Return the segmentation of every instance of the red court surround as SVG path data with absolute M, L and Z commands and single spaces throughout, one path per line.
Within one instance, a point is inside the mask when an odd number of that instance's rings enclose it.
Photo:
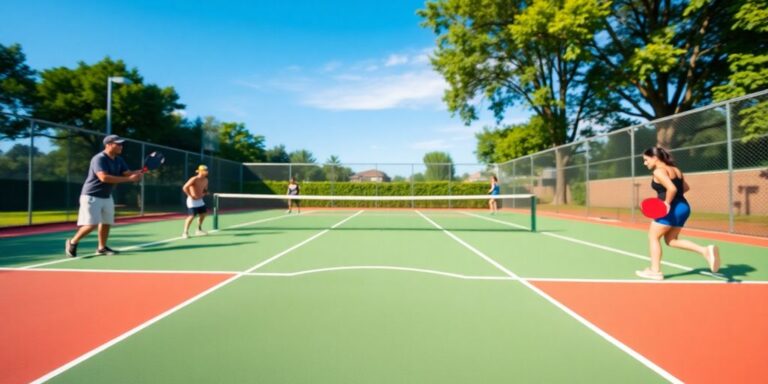
M 229 274 L 113 273 L 35 271 L 16 271 L 0 270 L 0 383 L 26 383 L 42 376 L 228 278 Z
M 556 282 L 530 281 L 536 286 L 614 337 L 686 383 L 768 383 L 768 284 L 677 284 L 581 282 Z

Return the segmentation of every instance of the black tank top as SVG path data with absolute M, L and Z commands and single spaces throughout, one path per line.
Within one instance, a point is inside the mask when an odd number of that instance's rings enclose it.
M 677 179 L 677 177 L 671 180 L 673 184 L 677 189 L 677 193 L 671 203 L 676 203 L 682 201 L 686 201 L 684 194 L 684 182 L 682 177 Z M 657 193 L 658 198 L 662 200 L 666 200 L 666 194 L 667 190 L 663 185 L 652 180 L 651 186 Z

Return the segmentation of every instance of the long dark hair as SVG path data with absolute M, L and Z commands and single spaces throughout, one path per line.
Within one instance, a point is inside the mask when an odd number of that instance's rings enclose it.
M 655 146 L 657 147 L 652 147 L 645 150 L 642 154 L 648 157 L 654 157 L 658 159 L 668 166 L 676 166 L 676 165 L 672 156 L 668 151 L 661 147 Z

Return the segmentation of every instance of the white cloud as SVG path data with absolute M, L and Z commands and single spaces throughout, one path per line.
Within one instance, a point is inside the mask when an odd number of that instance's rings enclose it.
M 369 58 L 346 65 L 338 60 L 330 60 L 311 71 L 296 65 L 285 67 L 277 73 L 262 79 L 247 78 L 235 81 L 238 85 L 257 90 L 274 90 L 296 94 L 303 105 L 325 110 L 379 110 L 399 108 L 428 108 L 445 109 L 442 97 L 448 86 L 443 77 L 430 67 L 427 55 L 430 49 L 424 49 L 403 53 L 391 54 L 383 58 Z
M 387 59 L 385 63 L 385 66 L 389 67 L 394 66 L 401 65 L 405 64 L 409 62 L 409 57 L 405 55 L 391 54 Z
M 422 70 L 393 75 L 366 77 L 352 81 L 341 81 L 306 97 L 304 101 L 307 105 L 322 109 L 337 110 L 378 110 L 402 107 L 415 107 L 420 105 L 440 103 L 441 98 L 447 86 L 443 78 L 433 71 Z

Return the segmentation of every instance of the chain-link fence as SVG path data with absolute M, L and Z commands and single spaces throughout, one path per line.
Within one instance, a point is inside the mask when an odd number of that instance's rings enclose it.
M 103 141 L 105 134 L 30 118 L 2 114 L 2 138 L 0 145 L 0 227 L 77 221 L 78 199 L 92 157 L 103 149 Z M 132 169 L 141 169 L 144 157 L 154 151 L 161 151 L 166 159 L 165 164 L 157 170 L 146 174 L 140 183 L 126 183 L 117 185 L 113 193 L 118 217 L 140 216 L 184 212 L 186 208 L 181 187 L 188 178 L 194 175 L 198 165 L 207 164 L 210 170 L 210 191 L 215 192 L 242 192 L 243 167 L 241 163 L 214 158 L 155 144 L 127 139 L 121 155 Z
M 135 216 L 184 211 L 184 196 L 179 188 L 200 163 L 208 165 L 210 172 L 209 191 L 236 193 L 285 193 L 289 179 L 293 177 L 302 185 L 304 194 L 332 195 L 458 195 L 487 193 L 490 174 L 497 174 L 504 194 L 535 193 L 540 201 L 540 211 L 618 221 L 645 222 L 638 208 L 640 200 L 653 195 L 650 185 L 650 172 L 643 166 L 642 151 L 658 144 L 670 149 L 692 189 L 686 196 L 694 208 L 689 227 L 755 235 L 768 236 L 768 90 L 640 125 L 630 127 L 496 165 L 470 164 L 293 164 L 239 163 L 134 140 L 127 140 L 122 155 L 132 168 L 139 168 L 145 156 L 153 151 L 163 151 L 167 161 L 159 171 L 146 175 L 141 183 L 118 185 L 114 193 L 118 216 Z M 74 221 L 77 217 L 77 201 L 92 156 L 101 150 L 104 134 L 24 117 L 0 115 L 3 127 L 17 133 L 3 136 L 0 142 L 0 227 Z M 445 201 L 439 202 L 397 202 L 407 208 L 448 207 L 484 208 L 486 201 Z M 525 201 L 501 201 L 504 208 L 527 208 Z M 351 203 L 325 200 L 314 205 L 336 207 Z M 382 202 L 353 202 L 362 207 L 376 207 Z
M 185 205 L 181 185 L 194 174 L 199 163 L 209 166 L 209 192 L 214 193 L 285 193 L 288 181 L 292 177 L 302 184 L 303 194 L 334 195 L 427 195 L 482 194 L 488 190 L 488 180 L 495 167 L 481 164 L 274 164 L 265 163 L 244 164 L 150 143 L 127 139 L 121 155 L 132 169 L 140 169 L 145 156 L 155 151 L 163 152 L 166 160 L 162 167 L 145 175 L 140 183 L 117 184 L 113 193 L 118 217 L 130 217 L 185 212 Z M 1 133 L 0 152 L 0 227 L 77 221 L 79 195 L 92 157 L 102 149 L 105 134 L 30 118 L 0 114 Z M 445 200 L 440 202 L 397 202 L 400 206 L 414 208 L 437 207 L 484 207 L 487 202 Z M 378 207 L 382 202 L 306 201 L 315 206 L 343 206 Z
M 768 90 L 684 113 L 615 131 L 517 159 L 498 165 L 504 193 L 536 193 L 541 204 L 540 211 L 628 222 L 647 222 L 639 211 L 639 201 L 655 195 L 650 186 L 650 171 L 643 166 L 642 154 L 645 149 L 658 145 L 670 150 L 692 189 L 685 195 L 692 207 L 693 212 L 687 227 L 768 237 Z

